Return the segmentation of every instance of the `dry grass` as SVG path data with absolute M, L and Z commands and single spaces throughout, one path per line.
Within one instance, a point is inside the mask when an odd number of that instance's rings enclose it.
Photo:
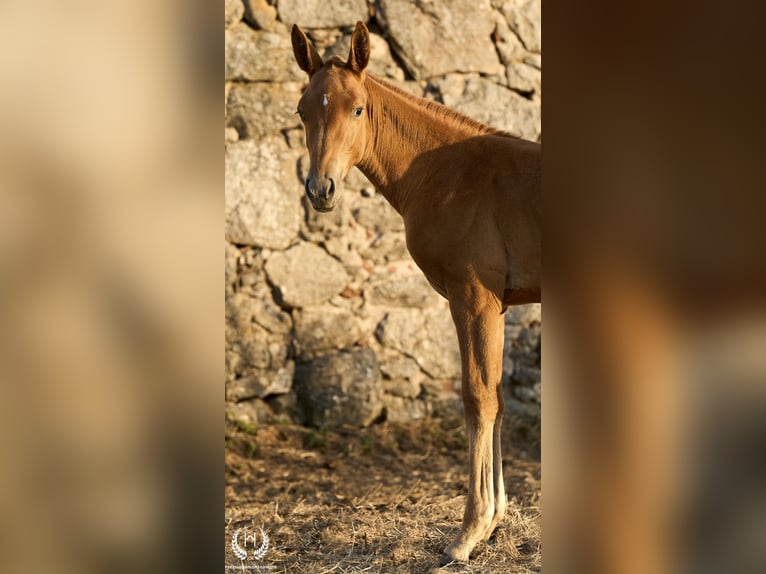
M 262 561 L 247 560 L 244 564 L 269 572 L 354 573 L 413 572 L 474 573 L 505 572 L 528 573 L 541 571 L 539 427 L 519 425 L 519 421 L 510 421 L 506 430 L 506 444 L 518 445 L 520 436 L 527 437 L 527 448 L 508 448 L 504 468 L 510 501 L 506 518 L 489 542 L 478 545 L 468 565 L 453 565 L 437 570 L 439 554 L 456 533 L 461 521 L 466 489 L 467 445 L 461 420 L 426 420 L 404 426 L 384 424 L 367 429 L 345 429 L 322 432 L 292 425 L 275 425 L 241 428 L 231 424 L 227 430 L 226 467 L 226 564 L 242 565 L 230 548 L 230 535 L 238 528 L 256 529 L 262 526 L 271 539 L 271 547 Z

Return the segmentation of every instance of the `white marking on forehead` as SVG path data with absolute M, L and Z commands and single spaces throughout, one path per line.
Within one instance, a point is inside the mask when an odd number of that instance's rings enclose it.
M 322 102 L 324 107 L 326 107 L 329 103 L 327 93 L 324 93 L 323 96 L 323 100 Z

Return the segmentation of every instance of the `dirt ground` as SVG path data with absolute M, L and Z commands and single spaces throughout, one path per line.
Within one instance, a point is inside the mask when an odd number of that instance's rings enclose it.
M 285 424 L 253 426 L 228 422 L 226 437 L 225 535 L 227 572 L 392 573 L 405 572 L 528 573 L 541 571 L 541 537 L 539 421 L 506 420 L 504 435 L 504 472 L 509 501 L 507 516 L 489 542 L 478 544 L 468 565 L 451 565 L 438 570 L 439 555 L 456 533 L 461 522 L 467 482 L 467 442 L 461 418 L 431 419 L 406 425 L 378 424 L 366 429 L 353 428 L 325 431 Z M 269 547 L 261 560 L 237 558 L 231 546 L 233 532 L 258 532 L 261 527 L 269 538 Z M 262 536 L 257 533 L 256 544 L 262 546 Z M 252 541 L 244 548 L 253 551 Z

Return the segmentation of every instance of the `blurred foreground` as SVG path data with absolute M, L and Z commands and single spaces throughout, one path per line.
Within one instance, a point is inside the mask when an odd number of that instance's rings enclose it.
M 222 257 L 223 159 L 219 136 L 220 78 L 223 38 L 217 31 L 205 37 L 203 24 L 211 15 L 184 9 L 181 2 L 73 3 L 11 1 L 0 7 L 0 324 L 0 453 L 0 571 L 7 573 L 167 572 L 190 564 L 207 571 L 221 564 L 199 544 L 219 533 L 218 523 L 204 517 L 221 510 L 219 460 L 222 394 L 219 382 L 223 349 Z
M 683 3 L 650 3 L 637 6 L 591 2 L 590 9 L 544 15 L 548 37 L 566 47 L 561 59 L 549 58 L 546 66 L 545 211 L 544 301 L 547 333 L 543 361 L 544 564 L 546 572 L 653 573 L 766 572 L 766 257 L 764 146 L 766 84 L 747 72 L 762 62 L 753 47 L 761 44 L 763 6 L 698 2 L 692 12 Z M 741 80 L 735 96 L 712 87 L 716 69 Z M 726 30 L 725 50 L 712 49 L 703 29 Z

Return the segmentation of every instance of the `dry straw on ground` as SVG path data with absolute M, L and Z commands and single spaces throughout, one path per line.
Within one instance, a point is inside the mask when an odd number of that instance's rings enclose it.
M 406 425 L 383 424 L 360 430 L 319 431 L 293 425 L 252 426 L 231 424 L 227 430 L 226 469 L 226 564 L 260 567 L 261 571 L 329 573 L 442 572 L 446 573 L 539 572 L 541 567 L 539 425 L 513 420 L 506 424 L 505 478 L 509 499 L 508 514 L 491 540 L 478 546 L 468 565 L 453 565 L 437 570 L 439 554 L 458 530 L 465 502 L 467 447 L 462 422 L 458 419 L 423 420 Z M 240 562 L 230 548 L 231 534 L 238 528 L 257 530 L 261 525 L 270 537 L 270 547 L 263 560 Z M 511 447 L 520 444 L 529 445 L 524 449 Z

